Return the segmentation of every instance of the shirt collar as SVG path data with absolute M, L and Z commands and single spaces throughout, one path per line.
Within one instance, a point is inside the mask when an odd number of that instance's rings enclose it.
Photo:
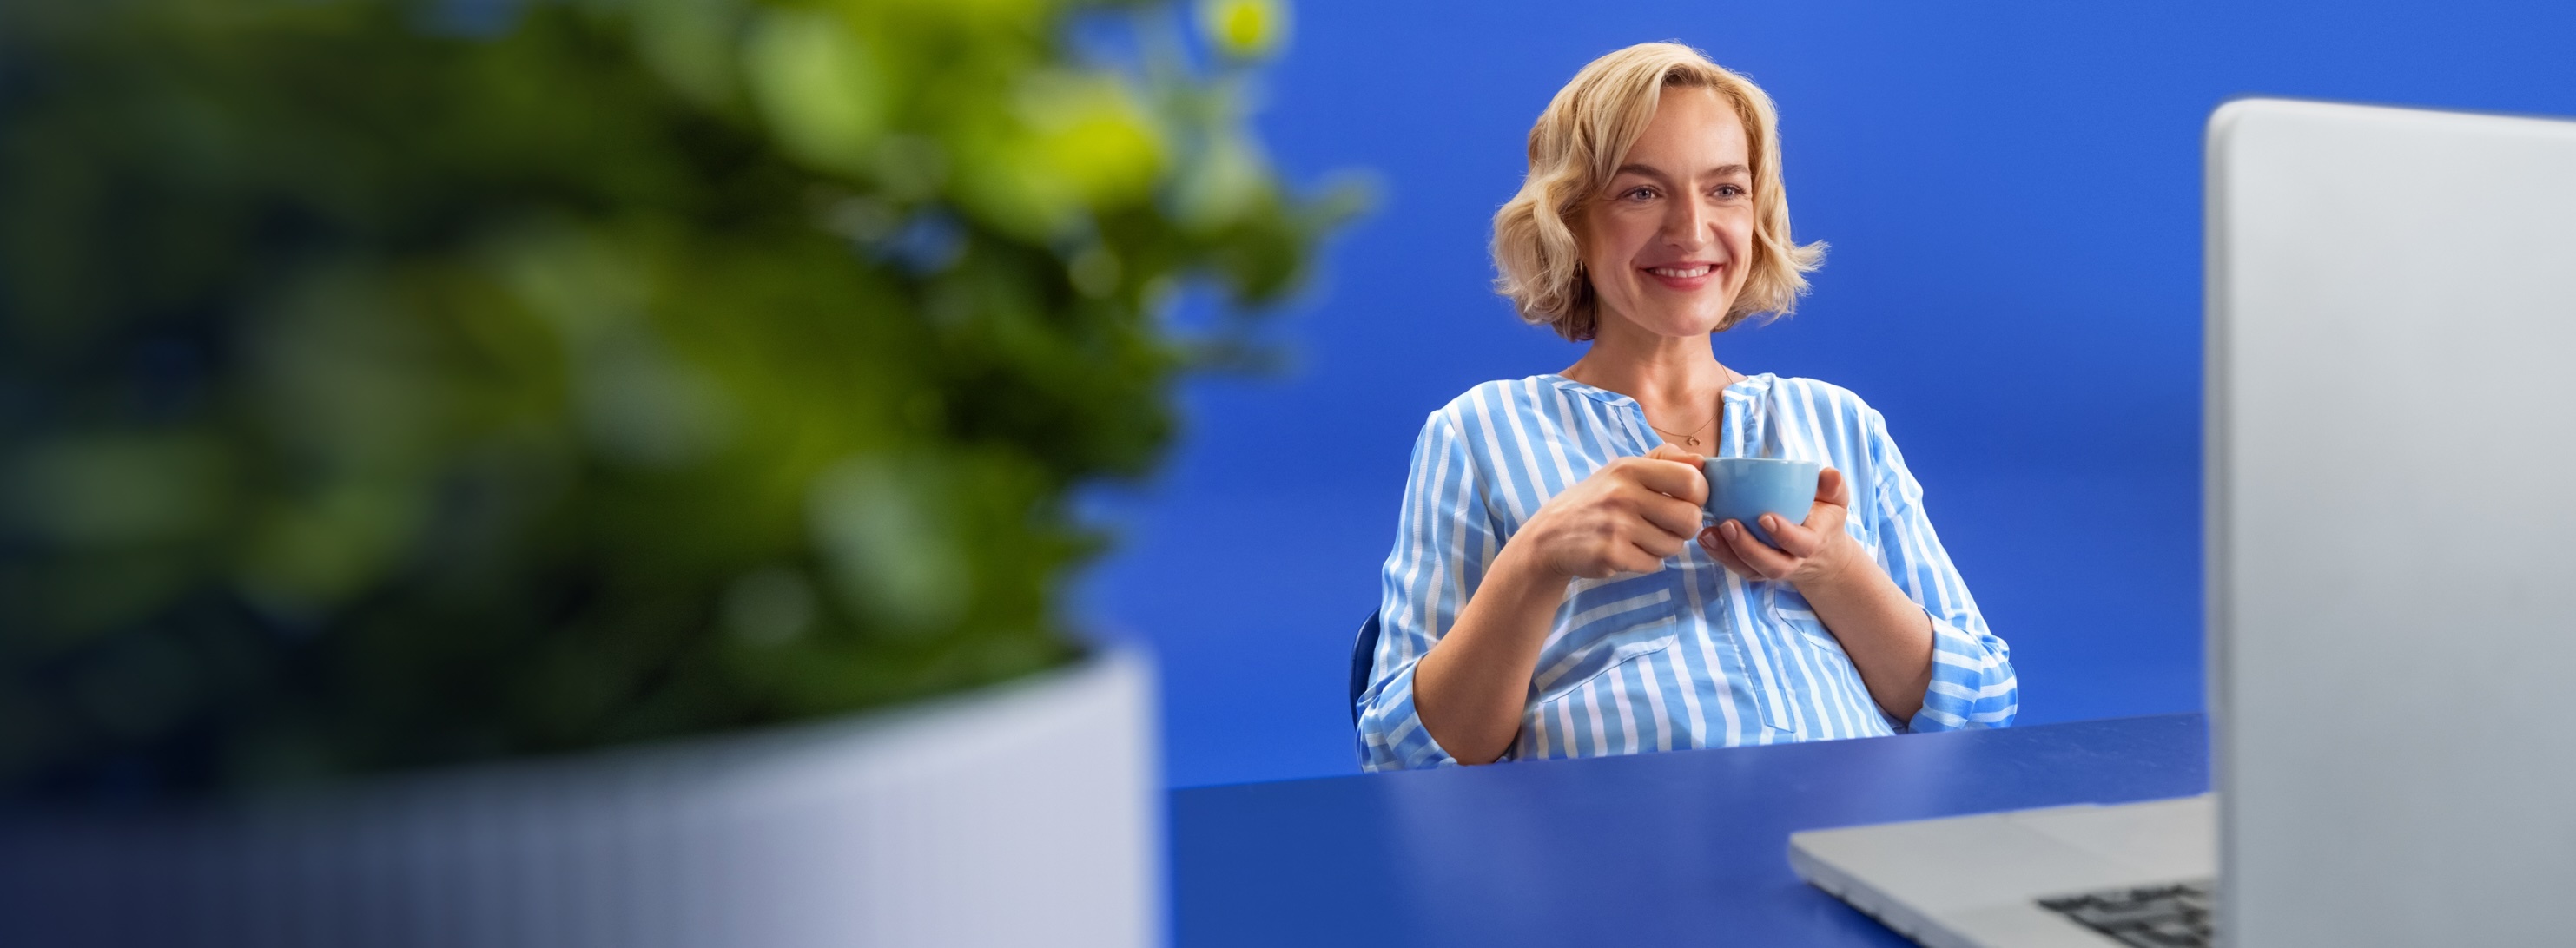
M 1630 397 L 1571 379 L 1555 373 L 1537 376 L 1562 391 L 1578 394 L 1612 406 L 1633 406 L 1637 403 Z M 1777 382 L 1775 373 L 1760 373 L 1746 376 L 1723 391 L 1721 396 L 1732 399 L 1741 397 L 1759 399 Z

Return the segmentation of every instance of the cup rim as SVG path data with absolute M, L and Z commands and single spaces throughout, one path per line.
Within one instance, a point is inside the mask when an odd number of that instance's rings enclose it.
M 1823 463 L 1818 461 L 1794 459 L 1741 457 L 1705 457 L 1701 463 L 1705 465 L 1710 463 L 1727 462 L 1743 462 L 1769 464 L 1806 465 Z

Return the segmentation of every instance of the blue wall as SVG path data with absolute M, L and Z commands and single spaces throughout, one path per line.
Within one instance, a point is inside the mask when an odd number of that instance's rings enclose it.
M 2201 123 L 2231 96 L 2261 94 L 2576 115 L 2576 6 L 2468 4 L 1725 4 L 1704 2 L 1391 4 L 1302 2 L 1292 47 L 1273 72 L 1263 125 L 1280 166 L 1302 181 L 1338 168 L 1373 168 L 1383 188 L 1379 208 L 1333 246 L 1322 281 L 1276 328 L 1296 358 L 1282 377 L 1199 381 L 1187 392 L 1188 435 L 1157 483 L 1101 499 L 1124 546 L 1083 580 L 1083 610 L 1153 642 L 1164 663 L 1168 778 L 1175 787 L 1355 772 L 1344 692 L 1350 635 L 1374 604 L 1411 443 L 1425 414 L 1476 382 L 1559 370 L 1579 351 L 1517 320 L 1486 288 L 1488 215 L 1517 188 L 1526 129 L 1554 90 L 1593 56 L 1633 42 L 1677 37 L 1760 82 L 1779 102 L 1796 236 L 1833 244 L 1813 293 L 1794 320 L 1719 336 L 1718 356 L 1741 371 L 1815 376 L 1852 388 L 1882 410 L 1926 490 L 1933 519 L 1996 631 L 2014 645 L 2025 724 L 2195 709 L 2202 706 L 2198 534 Z M 2409 200 L 2408 181 L 2389 181 L 2388 200 Z

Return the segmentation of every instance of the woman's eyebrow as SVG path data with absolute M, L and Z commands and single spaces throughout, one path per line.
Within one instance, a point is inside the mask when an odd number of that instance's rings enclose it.
M 1632 174 L 1660 180 L 1668 179 L 1669 175 L 1660 169 L 1648 165 L 1638 164 L 1628 164 L 1617 167 L 1612 176 Z M 1707 177 L 1719 177 L 1749 174 L 1749 167 L 1744 164 L 1729 164 L 1710 169 L 1703 174 Z

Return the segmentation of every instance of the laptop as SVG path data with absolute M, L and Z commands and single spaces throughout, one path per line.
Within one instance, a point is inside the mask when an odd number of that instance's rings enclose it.
M 1795 833 L 1788 854 L 1798 875 L 1927 946 L 2576 945 L 2576 920 L 2562 907 L 2576 883 L 2576 122 L 2256 98 L 2221 106 L 2208 122 L 2204 492 L 2208 653 L 2216 794 L 2135 804 L 2068 807 Z

